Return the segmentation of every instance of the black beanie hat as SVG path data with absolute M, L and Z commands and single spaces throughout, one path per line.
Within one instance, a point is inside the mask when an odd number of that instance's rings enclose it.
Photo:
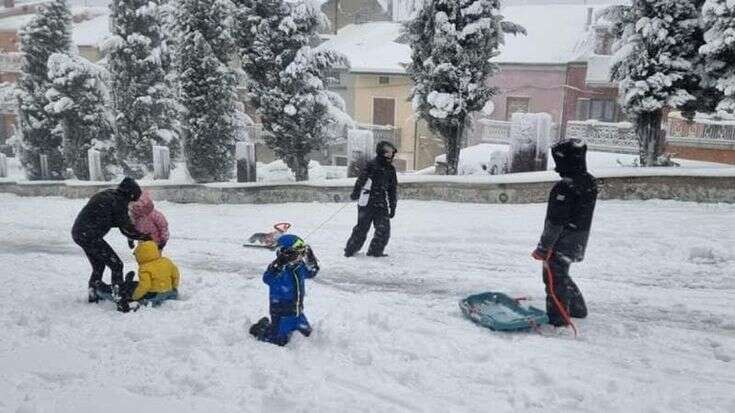
M 125 177 L 122 181 L 118 186 L 118 191 L 124 194 L 132 201 L 137 201 L 140 197 L 142 192 L 140 187 L 134 179 L 130 177 Z

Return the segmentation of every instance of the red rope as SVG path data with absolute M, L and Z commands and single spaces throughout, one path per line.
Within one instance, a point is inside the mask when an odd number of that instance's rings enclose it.
M 553 280 L 554 282 L 554 275 L 549 263 L 553 251 L 550 250 L 546 258 L 543 262 L 547 273 L 548 282 L 550 294 L 555 305 L 558 311 L 559 311 L 567 325 L 571 327 L 574 333 L 575 338 L 577 337 L 578 333 L 577 329 L 575 325 L 572 321 L 568 313 L 564 307 L 558 299 L 556 295 Z

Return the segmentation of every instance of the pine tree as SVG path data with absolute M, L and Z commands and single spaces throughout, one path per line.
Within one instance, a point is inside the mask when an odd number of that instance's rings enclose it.
M 634 0 L 631 7 L 617 7 L 618 26 L 622 38 L 612 66 L 612 77 L 619 82 L 621 105 L 626 113 L 634 120 L 640 148 L 640 161 L 643 166 L 656 166 L 664 148 L 664 132 L 660 129 L 665 108 L 681 109 L 685 116 L 692 117 L 700 102 L 700 78 L 697 67 L 698 49 L 704 40 L 698 24 L 699 11 L 703 0 Z
M 63 179 L 64 161 L 61 148 L 62 141 L 59 136 L 52 133 L 54 124 L 44 109 L 47 104 L 46 93 L 49 87 L 47 64 L 49 57 L 55 53 L 69 53 L 72 47 L 71 32 L 72 15 L 66 0 L 56 0 L 45 5 L 40 6 L 37 15 L 24 27 L 20 30 L 20 50 L 25 54 L 25 59 L 18 82 L 19 123 L 22 137 L 21 161 L 30 180 L 42 179 L 40 159 L 40 154 L 47 155 L 49 171 L 52 179 Z
M 180 146 L 177 125 L 178 111 L 174 95 L 166 78 L 164 67 L 170 59 L 163 36 L 161 14 L 159 5 L 160 0 L 115 0 L 111 6 L 112 36 L 107 40 L 108 66 L 111 77 L 111 92 L 114 111 L 118 158 L 126 174 L 139 177 L 152 168 L 152 145 L 167 145 L 174 156 L 177 152 Z
M 247 75 L 249 97 L 261 118 L 264 128 L 268 133 L 264 138 L 267 144 L 293 171 L 297 181 L 308 180 L 308 154 L 323 147 L 329 141 L 330 133 L 336 123 L 345 121 L 346 116 L 338 105 L 335 95 L 325 89 L 326 72 L 336 67 L 347 67 L 348 63 L 345 57 L 333 51 L 312 49 L 309 45 L 315 38 L 319 29 L 327 24 L 326 16 L 312 2 L 287 3 L 282 0 L 236 0 L 235 31 L 244 71 Z
M 504 41 L 504 33 L 526 33 L 523 28 L 507 21 L 499 14 L 500 0 L 427 0 L 414 19 L 405 24 L 412 51 L 412 61 L 407 70 L 409 75 L 415 84 L 412 93 L 414 111 L 428 123 L 430 129 L 444 139 L 447 153 L 447 174 L 456 175 L 462 138 L 469 114 L 480 110 L 495 93 L 496 89 L 487 85 L 487 79 L 499 69 L 490 59 L 498 54 L 498 49 Z
M 57 53 L 48 58 L 48 74 L 51 84 L 46 94 L 48 102 L 45 109 L 56 125 L 52 132 L 55 137 L 63 142 L 63 155 L 65 165 L 71 168 L 78 179 L 89 179 L 89 171 L 87 161 L 87 151 L 92 148 L 99 150 L 102 156 L 102 162 L 109 173 L 115 165 L 114 150 L 114 139 L 111 115 L 106 107 L 108 92 L 103 81 L 104 75 L 103 69 L 81 57 Z
M 234 165 L 234 149 L 235 79 L 234 74 L 227 64 L 234 46 L 225 19 L 230 10 L 225 3 L 219 0 L 182 0 L 177 11 L 177 32 L 181 35 L 177 55 L 181 86 L 181 104 L 186 109 L 184 117 L 183 126 L 186 131 L 185 152 L 189 172 L 194 179 L 199 182 L 226 181 L 232 176 Z
M 705 107 L 722 115 L 735 113 L 735 62 L 735 21 L 735 1 L 729 0 L 707 0 L 702 9 L 702 19 L 705 44 L 700 47 L 699 51 L 703 58 L 704 64 L 702 68 L 703 84 L 707 96 L 711 98 L 705 103 Z

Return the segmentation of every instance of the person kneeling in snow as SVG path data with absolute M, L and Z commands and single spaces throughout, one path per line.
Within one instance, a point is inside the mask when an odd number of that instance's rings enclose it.
M 145 241 L 138 244 L 134 252 L 139 268 L 138 273 L 139 281 L 133 281 L 134 272 L 127 273 L 125 281 L 121 290 L 121 298 L 117 304 L 118 310 L 124 312 L 135 309 L 141 304 L 145 305 L 150 303 L 154 306 L 160 305 L 163 301 L 178 298 L 178 288 L 180 276 L 177 266 L 169 259 L 161 256 L 157 244 L 152 241 Z M 104 284 L 99 284 L 97 288 L 99 296 L 106 296 L 110 292 L 110 287 Z
M 277 257 L 268 267 L 263 276 L 263 281 L 269 286 L 270 320 L 265 316 L 250 328 L 250 334 L 260 340 L 283 346 L 288 343 L 293 332 L 298 331 L 308 337 L 311 333 L 312 329 L 306 317 L 303 313 L 303 300 L 305 293 L 305 279 L 315 277 L 319 269 L 318 262 L 311 248 L 299 237 L 291 234 L 287 234 L 278 238 L 276 251 Z
M 537 247 L 532 254 L 533 258 L 544 262 L 543 278 L 546 288 L 546 306 L 550 324 L 560 326 L 568 324 L 568 317 L 583 318 L 587 316 L 587 309 L 581 292 L 569 276 L 569 270 L 571 262 L 579 262 L 583 260 L 589 234 L 598 192 L 595 178 L 587 172 L 585 159 L 587 148 L 583 142 L 577 139 L 567 139 L 553 146 L 551 150 L 556 164 L 555 169 L 563 179 L 554 185 L 550 192 L 544 229 Z

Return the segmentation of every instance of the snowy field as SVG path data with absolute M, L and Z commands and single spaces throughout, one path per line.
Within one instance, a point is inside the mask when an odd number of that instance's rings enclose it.
M 307 286 L 306 311 L 316 330 L 308 340 L 298 335 L 285 349 L 253 340 L 246 331 L 250 323 L 267 313 L 267 292 L 259 277 L 274 253 L 239 247 L 248 235 L 283 220 L 294 222 L 293 232 L 303 237 L 340 208 L 340 204 L 228 205 L 213 206 L 161 203 L 159 207 L 168 217 L 173 235 L 166 252 L 182 269 L 181 300 L 127 314 L 117 313 L 110 303 L 86 304 L 87 261 L 68 233 L 83 201 L 57 198 L 22 198 L 0 193 L 2 240 L 0 244 L 0 303 L 0 413 L 99 412 L 398 411 L 558 411 L 733 412 L 735 404 L 735 205 L 682 203 L 671 201 L 599 202 L 586 261 L 571 270 L 586 299 L 592 315 L 579 323 L 580 335 L 576 340 L 567 329 L 545 328 L 542 333 L 500 334 L 480 328 L 462 317 L 456 302 L 468 294 L 491 290 L 531 296 L 533 304 L 544 305 L 540 266 L 529 257 L 540 233 L 545 205 L 488 205 L 401 201 L 386 259 L 344 258 L 341 250 L 357 215 L 351 205 L 308 238 L 322 262 L 323 272 Z M 113 231 L 108 237 L 131 270 L 133 258 L 120 234 Z

